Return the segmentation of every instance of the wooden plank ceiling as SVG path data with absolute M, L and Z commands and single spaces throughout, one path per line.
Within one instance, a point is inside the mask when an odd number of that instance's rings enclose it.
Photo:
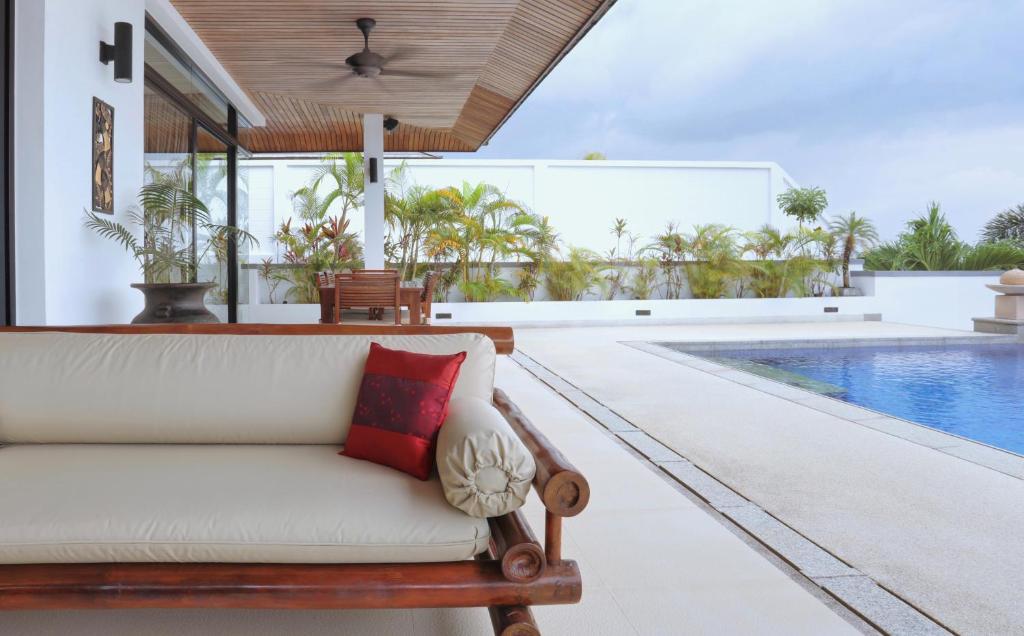
M 397 130 L 384 138 L 386 151 L 474 151 L 481 146 L 544 75 L 614 0 L 397 0 L 385 2 L 333 0 L 171 0 L 175 7 L 266 116 L 267 126 L 240 132 L 241 141 L 253 152 L 314 152 L 362 150 L 361 113 L 376 112 L 393 116 L 401 122 Z M 363 49 L 363 40 L 354 20 L 370 16 L 378 22 L 370 37 L 370 49 L 388 58 L 385 70 L 431 76 L 359 78 L 343 65 L 346 57 Z

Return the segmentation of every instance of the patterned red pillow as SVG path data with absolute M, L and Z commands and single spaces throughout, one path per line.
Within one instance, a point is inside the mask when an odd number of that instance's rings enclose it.
M 386 348 L 376 343 L 371 343 L 350 431 L 342 455 L 371 461 L 406 472 L 422 480 L 428 479 L 434 464 L 434 450 L 438 432 L 447 416 L 449 401 L 466 352 L 449 355 L 420 354 Z

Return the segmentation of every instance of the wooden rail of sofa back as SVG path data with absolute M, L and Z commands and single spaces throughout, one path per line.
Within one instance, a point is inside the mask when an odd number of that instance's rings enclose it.
M 514 349 L 513 328 L 497 326 L 457 326 L 409 325 L 398 326 L 388 325 L 278 324 L 154 324 L 150 325 L 105 325 L 0 327 L 0 332 L 50 332 L 128 334 L 189 334 L 268 335 L 436 335 L 466 333 L 479 333 L 487 336 L 493 341 L 498 354 L 509 355 Z

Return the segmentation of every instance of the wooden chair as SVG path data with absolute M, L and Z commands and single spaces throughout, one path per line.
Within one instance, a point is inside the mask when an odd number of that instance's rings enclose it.
M 432 301 L 439 276 L 438 272 L 429 269 L 424 275 L 422 284 L 423 290 L 421 298 L 421 304 L 422 314 L 424 318 L 429 320 L 432 317 L 431 308 Z
M 398 275 L 398 270 L 394 269 L 352 269 L 352 273 L 358 277 L 366 277 L 383 276 L 389 278 L 392 273 Z M 368 319 L 373 320 L 382 320 L 384 307 L 370 307 L 368 310 Z
M 361 270 L 346 274 L 336 274 L 334 278 L 334 322 L 341 323 L 341 310 L 349 308 L 366 308 L 371 309 L 393 307 L 395 314 L 395 325 L 401 325 L 400 286 L 397 270 L 383 271 L 373 271 Z
M 320 324 L 334 324 L 334 272 L 322 271 L 314 274 L 314 281 L 319 291 L 320 309 L 321 311 Z

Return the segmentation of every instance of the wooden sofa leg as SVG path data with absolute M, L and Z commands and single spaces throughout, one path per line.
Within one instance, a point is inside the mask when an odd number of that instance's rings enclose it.
M 500 606 L 488 608 L 491 618 L 492 625 L 496 636 L 540 636 L 540 632 L 534 620 L 532 613 L 528 607 L 522 606 Z

